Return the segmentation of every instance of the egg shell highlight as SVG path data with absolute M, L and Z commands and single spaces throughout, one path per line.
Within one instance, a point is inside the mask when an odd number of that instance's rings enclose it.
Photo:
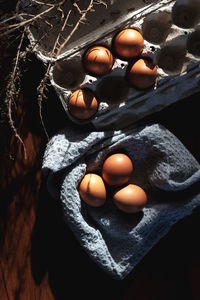
M 127 213 L 137 213 L 141 211 L 143 209 L 147 202 L 147 196 L 145 192 L 142 188 L 138 186 L 133 184 L 130 184 L 126 186 L 121 188 L 114 192 L 113 199 L 114 202 L 117 207 L 121 210 Z
M 89 173 L 85 175 L 80 184 L 78 189 L 81 199 L 90 206 L 95 207 L 99 207 L 101 206 L 105 203 L 106 199 L 106 190 L 105 185 L 102 179 L 99 175 L 91 173 Z
M 83 57 L 83 64 L 87 72 L 98 76 L 99 75 L 104 75 L 110 72 L 112 68 L 114 60 L 111 52 L 108 48 L 101 46 L 96 46 L 89 48 Z
M 74 117 L 81 120 L 86 120 L 90 118 L 97 112 L 98 108 L 98 102 L 93 93 L 88 90 L 80 89 L 78 89 L 69 96 L 68 101 L 68 107 L 69 111 L 73 117 Z
M 130 28 L 122 30 L 118 33 L 114 39 L 113 45 L 114 49 L 114 50 L 118 56 L 122 58 L 127 59 L 133 58 L 138 56 L 142 53 L 144 46 L 144 40 L 142 36 L 139 31 L 136 30 L 131 28 Z
M 104 180 L 108 185 L 113 186 L 119 186 L 124 184 L 127 183 L 130 178 L 132 174 L 133 168 L 133 164 L 130 158 L 126 155 L 122 153 L 117 153 L 108 157 L 103 164 L 102 171 L 102 176 Z
M 158 76 L 157 68 L 153 63 L 151 60 L 142 58 L 138 60 L 131 66 L 127 76 L 128 76 L 128 80 L 130 84 L 137 88 L 142 89 L 144 89 L 149 88 L 155 84 L 157 76 Z

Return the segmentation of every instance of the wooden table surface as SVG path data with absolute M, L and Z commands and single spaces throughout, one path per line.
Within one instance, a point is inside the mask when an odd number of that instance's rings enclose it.
M 32 58 L 28 66 L 28 70 L 23 79 L 23 91 L 20 95 L 18 112 L 16 118 L 16 123 L 25 143 L 27 151 L 27 160 L 24 159 L 22 148 L 16 140 L 10 133 L 8 126 L 2 126 L 0 131 L 2 144 L 1 158 L 0 191 L 0 300 L 18 300 L 89 299 L 154 300 L 200 300 L 200 247 L 198 243 L 200 227 L 199 209 L 195 210 L 191 216 L 186 217 L 175 225 L 170 232 L 156 245 L 124 280 L 120 281 L 113 280 L 90 260 L 71 232 L 64 224 L 62 218 L 62 211 L 58 203 L 49 196 L 42 181 L 41 172 L 41 166 L 42 158 L 47 141 L 43 131 L 38 114 L 36 89 L 41 73 L 41 65 L 36 59 Z M 192 153 L 200 163 L 199 107 L 200 95 L 197 94 L 180 102 L 151 117 L 151 121 L 161 123 L 174 133 Z M 50 88 L 48 99 L 43 102 L 43 112 L 44 122 L 50 137 L 60 129 L 71 124 L 65 114 L 58 98 L 52 88 Z

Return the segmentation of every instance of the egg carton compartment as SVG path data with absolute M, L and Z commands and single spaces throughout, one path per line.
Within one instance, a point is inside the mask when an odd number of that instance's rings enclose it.
M 160 110 L 200 90 L 199 68 L 200 46 L 200 1 L 194 0 L 133 1 L 125 2 L 120 0 L 111 5 L 109 1 L 105 1 L 107 7 L 101 4 L 97 5 L 96 13 L 89 13 L 88 19 L 89 25 L 85 25 L 75 33 L 54 63 L 50 72 L 51 82 L 57 93 L 69 118 L 79 124 L 92 123 L 98 129 L 108 128 L 119 129 L 152 113 Z M 158 75 L 156 82 L 153 86 L 147 89 L 135 89 L 127 80 L 127 74 L 130 64 L 130 60 L 125 60 L 116 56 L 113 52 L 112 41 L 117 32 L 127 28 L 134 28 L 140 32 L 144 39 L 144 46 L 142 54 L 137 59 L 149 57 L 157 67 Z M 103 76 L 95 76 L 88 73 L 83 66 L 83 55 L 88 48 L 96 45 L 105 46 L 113 53 L 114 61 L 111 71 Z M 73 117 L 68 108 L 68 100 L 70 95 L 78 89 L 88 89 L 93 93 L 98 102 L 98 110 L 94 116 L 86 120 L 80 120 Z M 38 45 L 35 51 L 38 57 L 45 62 L 53 59 L 47 55 L 53 39 L 46 43 Z M 39 36 L 30 28 L 29 37 L 32 42 Z M 82 1 L 83 8 L 90 1 Z

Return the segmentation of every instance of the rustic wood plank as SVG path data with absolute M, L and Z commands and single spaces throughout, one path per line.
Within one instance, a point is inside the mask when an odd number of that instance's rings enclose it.
M 18 114 L 20 114 L 20 118 L 19 127 L 22 134 L 27 153 L 27 159 L 25 159 L 22 147 L 15 137 L 11 136 L 9 150 L 11 151 L 9 155 L 12 159 L 5 159 L 1 164 L 1 186 L 2 190 L 1 203 L 4 202 L 4 214 L 6 217 L 1 225 L 1 232 L 2 236 L 0 253 L 1 259 L 1 271 L 4 277 L 5 287 L 7 291 L 7 297 L 9 300 L 16 299 L 24 300 L 33 299 L 54 299 L 48 284 L 48 277 L 44 278 L 44 282 L 37 286 L 32 274 L 31 259 L 31 238 L 36 216 L 36 210 L 41 180 L 41 152 L 40 147 L 41 141 L 41 137 L 35 134 L 30 132 L 25 119 L 26 111 L 23 111 L 23 97 L 21 93 L 19 101 L 21 101 L 21 106 L 19 106 Z M 6 299 L 5 296 L 2 296 L 2 300 Z
M 7 287 L 4 274 L 1 264 L 0 262 L 0 299 L 2 299 L 9 300 L 8 291 L 7 292 Z

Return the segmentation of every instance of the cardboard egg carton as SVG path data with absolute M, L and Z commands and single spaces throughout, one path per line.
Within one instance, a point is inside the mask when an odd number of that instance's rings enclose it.
M 50 71 L 51 82 L 56 91 L 67 114 L 75 123 L 82 124 L 91 122 L 96 129 L 120 129 L 139 120 L 148 115 L 161 110 L 170 105 L 200 90 L 200 4 L 200 0 L 178 0 L 148 1 L 116 0 L 113 4 L 108 0 L 95 6 L 95 12 L 88 13 L 86 24 L 81 24 L 79 29 L 74 34 L 62 50 L 53 65 Z M 83 67 L 82 58 L 86 50 L 94 45 L 104 45 L 111 48 L 113 38 L 119 30 L 132 27 L 140 31 L 144 38 L 144 48 L 142 55 L 150 57 L 157 66 L 158 70 L 158 77 L 154 87 L 144 90 L 138 90 L 128 84 L 126 74 L 129 62 L 115 57 L 112 69 L 107 75 L 95 77 L 88 74 Z M 92 119 L 84 121 L 76 119 L 69 113 L 67 103 L 69 95 L 78 88 L 88 88 L 93 91 L 99 102 L 98 111 Z M 45 24 L 41 23 L 40 30 L 33 28 L 27 33 L 32 44 L 39 40 L 35 47 L 36 56 L 44 62 L 52 61 L 52 57 L 48 54 L 52 48 L 57 32 L 53 31 L 48 38 L 40 38 L 45 30 Z M 74 25 L 80 16 L 77 11 L 69 21 Z M 82 12 L 88 5 L 90 0 L 80 0 Z M 74 5 L 66 1 L 68 11 L 70 5 Z M 19 3 L 23 7 L 23 0 Z M 67 36 L 68 32 L 62 34 Z M 70 28 L 65 29 L 70 32 Z

